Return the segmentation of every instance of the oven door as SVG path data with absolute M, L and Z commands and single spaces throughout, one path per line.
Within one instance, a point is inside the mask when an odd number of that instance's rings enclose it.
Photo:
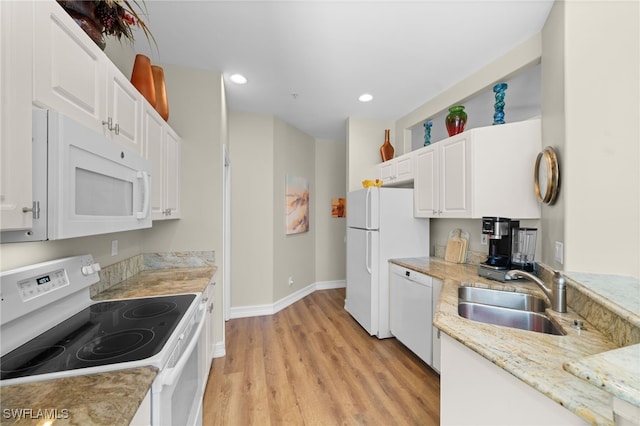
M 203 304 L 199 304 L 198 310 L 181 336 L 172 354 L 168 364 L 159 374 L 152 386 L 152 422 L 153 426 L 166 425 L 183 425 L 187 426 L 202 425 L 203 381 L 205 380 L 202 360 L 203 352 L 201 336 L 206 316 Z
M 151 226 L 150 200 L 151 188 L 151 163 L 133 152 L 121 147 L 103 136 L 63 115 L 53 111 L 45 111 L 48 115 L 48 234 L 49 239 L 60 239 L 146 228 Z

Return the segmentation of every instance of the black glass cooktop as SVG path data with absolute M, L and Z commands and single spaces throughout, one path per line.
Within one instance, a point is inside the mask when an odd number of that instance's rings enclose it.
M 137 299 L 127 299 L 97 303 L 90 306 L 0 358 L 1 379 L 5 380 L 23 377 L 146 359 L 159 353 L 196 296 L 194 294 L 187 294 Z

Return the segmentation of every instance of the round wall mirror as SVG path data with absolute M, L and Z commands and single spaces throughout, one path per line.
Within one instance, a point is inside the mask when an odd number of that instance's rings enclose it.
M 538 200 L 549 205 L 553 204 L 557 198 L 559 185 L 559 170 L 556 152 L 551 146 L 547 146 L 537 156 L 534 168 L 534 190 Z

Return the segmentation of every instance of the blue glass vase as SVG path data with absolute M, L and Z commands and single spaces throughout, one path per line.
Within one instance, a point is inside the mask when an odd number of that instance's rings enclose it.
M 493 91 L 495 94 L 494 117 L 493 125 L 505 123 L 504 118 L 504 108 L 505 104 L 504 100 L 505 96 L 505 91 L 508 86 L 506 83 L 500 83 L 493 86 Z
M 426 146 L 430 145 L 431 141 L 431 132 L 432 122 L 428 121 L 424 123 L 425 132 L 424 141 L 424 146 Z

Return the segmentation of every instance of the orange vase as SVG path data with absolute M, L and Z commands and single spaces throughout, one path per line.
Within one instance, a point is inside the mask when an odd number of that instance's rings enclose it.
M 155 89 L 156 97 L 156 102 L 155 109 L 166 122 L 169 116 L 169 110 L 164 77 L 163 68 L 159 66 L 151 65 L 152 70 Z
M 138 53 L 135 58 L 131 78 L 131 82 L 136 89 L 147 99 L 151 106 L 155 107 L 156 103 L 156 95 L 154 82 L 150 59 L 146 56 Z
M 387 161 L 393 158 L 394 156 L 394 147 L 391 145 L 390 140 L 390 129 L 385 129 L 385 141 L 384 143 L 380 148 L 381 157 L 383 162 Z

